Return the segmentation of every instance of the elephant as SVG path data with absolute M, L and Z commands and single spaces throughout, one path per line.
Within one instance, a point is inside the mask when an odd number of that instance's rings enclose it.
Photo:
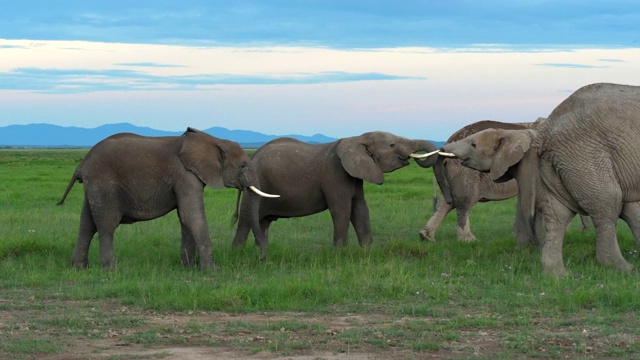
M 290 138 L 275 139 L 259 148 L 252 157 L 252 162 L 263 191 L 277 193 L 282 197 L 266 202 L 255 196 L 244 196 L 241 201 L 238 224 L 233 242 L 235 249 L 245 245 L 252 222 L 259 221 L 261 232 L 254 231 L 255 242 L 261 246 L 260 260 L 265 258 L 270 223 L 280 218 L 301 217 L 317 213 L 329 209 L 333 222 L 333 245 L 340 247 L 347 244 L 349 222 L 353 225 L 359 244 L 364 246 L 372 242 L 370 218 L 363 188 L 363 181 L 375 184 L 383 184 L 385 174 L 408 165 L 410 157 L 419 158 L 418 151 L 428 151 L 421 160 L 415 160 L 419 165 L 425 167 L 433 166 L 437 158 L 437 148 L 429 141 L 408 139 L 386 132 L 374 131 L 324 144 L 309 144 Z
M 477 241 L 476 236 L 470 231 L 470 210 L 477 202 L 498 201 L 508 199 L 516 196 L 518 190 L 516 181 L 512 180 L 502 183 L 496 183 L 489 178 L 487 174 L 462 166 L 459 159 L 440 157 L 433 167 L 434 174 L 441 192 L 441 197 L 437 200 L 437 208 L 427 223 L 419 233 L 420 237 L 425 240 L 436 241 L 435 234 L 446 215 L 455 208 L 457 217 L 457 238 L 461 241 Z M 525 129 L 533 123 L 526 124 L 508 123 L 489 120 L 484 120 L 467 125 L 450 136 L 446 143 L 457 141 L 477 132 L 489 128 L 516 129 Z
M 189 127 L 182 136 L 147 137 L 129 133 L 121 133 L 110 136 L 93 146 L 77 167 L 59 204 L 63 204 L 76 181 L 83 183 L 85 195 L 81 213 L 78 239 L 72 257 L 72 267 L 85 269 L 88 265 L 88 253 L 92 237 L 98 232 L 100 247 L 100 260 L 102 268 L 113 268 L 116 264 L 113 246 L 113 236 L 118 224 L 126 224 L 158 218 L 177 208 L 181 227 L 181 261 L 186 266 L 195 266 L 197 248 L 200 269 L 208 269 L 217 267 L 212 258 L 212 246 L 206 220 L 203 197 L 205 184 L 214 188 L 233 187 L 242 190 L 250 189 L 264 196 L 275 196 L 260 191 L 255 172 L 249 158 L 242 148 L 235 142 L 217 138 Z
M 499 201 L 508 199 L 517 195 L 518 187 L 515 179 L 498 183 L 490 179 L 488 174 L 471 169 L 462 165 L 460 159 L 440 157 L 433 167 L 434 175 L 442 194 L 440 199 L 435 198 L 436 210 L 419 234 L 423 240 L 436 241 L 435 234 L 445 217 L 451 210 L 455 209 L 457 217 L 457 238 L 461 241 L 476 241 L 477 237 L 470 230 L 470 213 L 473 206 L 478 202 Z M 535 122 L 515 123 L 509 123 L 490 120 L 483 120 L 467 125 L 450 136 L 446 143 L 455 142 L 475 133 L 489 128 L 519 130 L 535 127 L 547 119 L 539 117 Z M 521 217 L 516 217 L 514 228 L 517 245 L 528 245 L 535 244 L 539 241 L 529 238 L 525 229 L 526 225 Z M 588 221 L 587 217 L 581 216 L 583 230 L 587 228 Z
M 634 267 L 622 257 L 616 235 L 616 221 L 619 217 L 628 223 L 638 245 L 640 210 L 640 145 L 640 87 L 608 83 L 594 83 L 578 89 L 555 108 L 544 123 L 535 129 L 517 130 L 487 129 L 442 147 L 441 155 L 446 156 L 452 154 L 461 160 L 463 165 L 488 173 L 493 181 L 506 181 L 515 177 L 519 187 L 519 211 L 526 220 L 530 231 L 535 233 L 536 209 L 542 215 L 545 229 L 541 259 L 543 272 L 560 276 L 566 274 L 562 251 L 564 233 L 570 220 L 577 214 L 589 215 L 596 230 L 596 260 L 601 264 L 622 271 L 631 271 Z

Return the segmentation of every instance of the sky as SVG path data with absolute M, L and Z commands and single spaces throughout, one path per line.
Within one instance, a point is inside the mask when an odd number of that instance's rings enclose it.
M 640 4 L 635 0 L 592 1 L 588 0 L 429 0 L 295 1 L 275 0 L 193 1 L 133 0 L 91 1 L 20 1 L 0 3 L 0 126 L 39 123 L 90 128 L 121 121 L 162 130 L 181 131 L 188 126 L 205 129 L 216 126 L 275 135 L 320 133 L 337 139 L 380 129 L 406 137 L 443 141 L 464 125 L 486 119 L 513 122 L 531 121 L 548 115 L 563 99 L 582 86 L 599 81 L 640 85 Z

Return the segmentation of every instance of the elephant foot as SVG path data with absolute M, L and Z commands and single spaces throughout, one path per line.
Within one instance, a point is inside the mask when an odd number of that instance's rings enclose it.
M 236 249 L 244 247 L 246 242 L 246 239 L 242 240 L 241 238 L 240 240 L 234 239 L 232 243 L 232 248 Z M 256 244 L 258 245 L 257 241 L 256 239 Z
M 77 261 L 72 259 L 72 264 L 71 264 L 74 269 L 79 270 L 86 269 L 88 266 L 88 261 Z
M 196 266 L 196 262 L 195 258 L 184 258 L 184 256 L 181 260 L 182 265 L 189 268 L 192 268 Z
M 563 265 L 560 267 L 551 267 L 547 266 L 543 267 L 543 272 L 544 274 L 560 278 L 561 277 L 565 277 L 567 274 L 567 272 Z
M 555 254 L 549 254 L 543 247 L 542 252 L 542 263 L 543 273 L 549 275 L 557 277 L 564 277 L 567 273 L 566 269 L 562 260 L 562 257 Z
M 612 268 L 619 271 L 625 272 L 629 272 L 633 271 L 634 266 L 629 263 L 623 258 L 619 258 L 615 259 L 610 257 L 600 257 L 596 256 L 597 261 L 601 264 Z
M 201 264 L 200 269 L 202 271 L 216 271 L 220 270 L 220 268 L 217 264 L 212 261 L 213 262 L 211 262 L 207 264 Z
M 101 263 L 101 267 L 105 270 L 114 270 L 116 267 L 116 261 L 114 260 L 110 260 L 108 261 L 102 261 Z
M 476 242 L 477 240 L 477 238 L 471 233 L 466 233 L 462 234 L 458 234 L 458 240 L 462 242 Z
M 420 238 L 423 240 L 431 242 L 437 242 L 436 238 L 435 237 L 435 233 L 433 232 L 429 229 L 425 227 L 419 233 Z

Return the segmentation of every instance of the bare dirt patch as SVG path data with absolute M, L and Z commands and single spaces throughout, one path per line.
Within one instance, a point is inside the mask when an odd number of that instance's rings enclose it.
M 421 359 L 489 357 L 528 359 L 548 356 L 555 358 L 616 358 L 610 349 L 620 349 L 620 354 L 626 354 L 640 345 L 640 337 L 634 332 L 604 334 L 600 329 L 580 326 L 580 318 L 567 321 L 576 325 L 559 326 L 550 319 L 535 319 L 532 324 L 509 328 L 509 320 L 503 325 L 449 326 L 448 320 L 425 317 L 395 316 L 383 313 L 326 313 L 266 312 L 241 314 L 216 311 L 200 312 L 157 312 L 101 301 L 38 300 L 32 296 L 23 298 L 0 299 L 0 359 L 43 359 L 52 360 L 107 359 L 111 360 L 144 359 L 196 360 L 201 359 L 307 360 L 378 359 Z M 474 314 L 463 315 L 473 319 Z

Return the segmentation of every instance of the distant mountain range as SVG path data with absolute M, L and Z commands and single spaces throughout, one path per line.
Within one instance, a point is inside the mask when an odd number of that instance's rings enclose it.
M 0 128 L 0 147 L 88 147 L 92 146 L 101 140 L 113 134 L 124 132 L 129 132 L 147 136 L 170 136 L 181 135 L 183 131 L 174 132 L 158 130 L 147 127 L 139 127 L 126 123 L 104 125 L 94 128 L 66 127 L 48 124 L 13 125 Z M 309 143 L 325 143 L 334 141 L 338 139 L 318 134 L 312 136 L 292 135 L 268 135 L 252 131 L 242 130 L 231 130 L 220 127 L 213 127 L 208 129 L 200 129 L 213 136 L 238 142 L 245 148 L 256 148 L 274 139 L 281 137 L 291 137 Z

